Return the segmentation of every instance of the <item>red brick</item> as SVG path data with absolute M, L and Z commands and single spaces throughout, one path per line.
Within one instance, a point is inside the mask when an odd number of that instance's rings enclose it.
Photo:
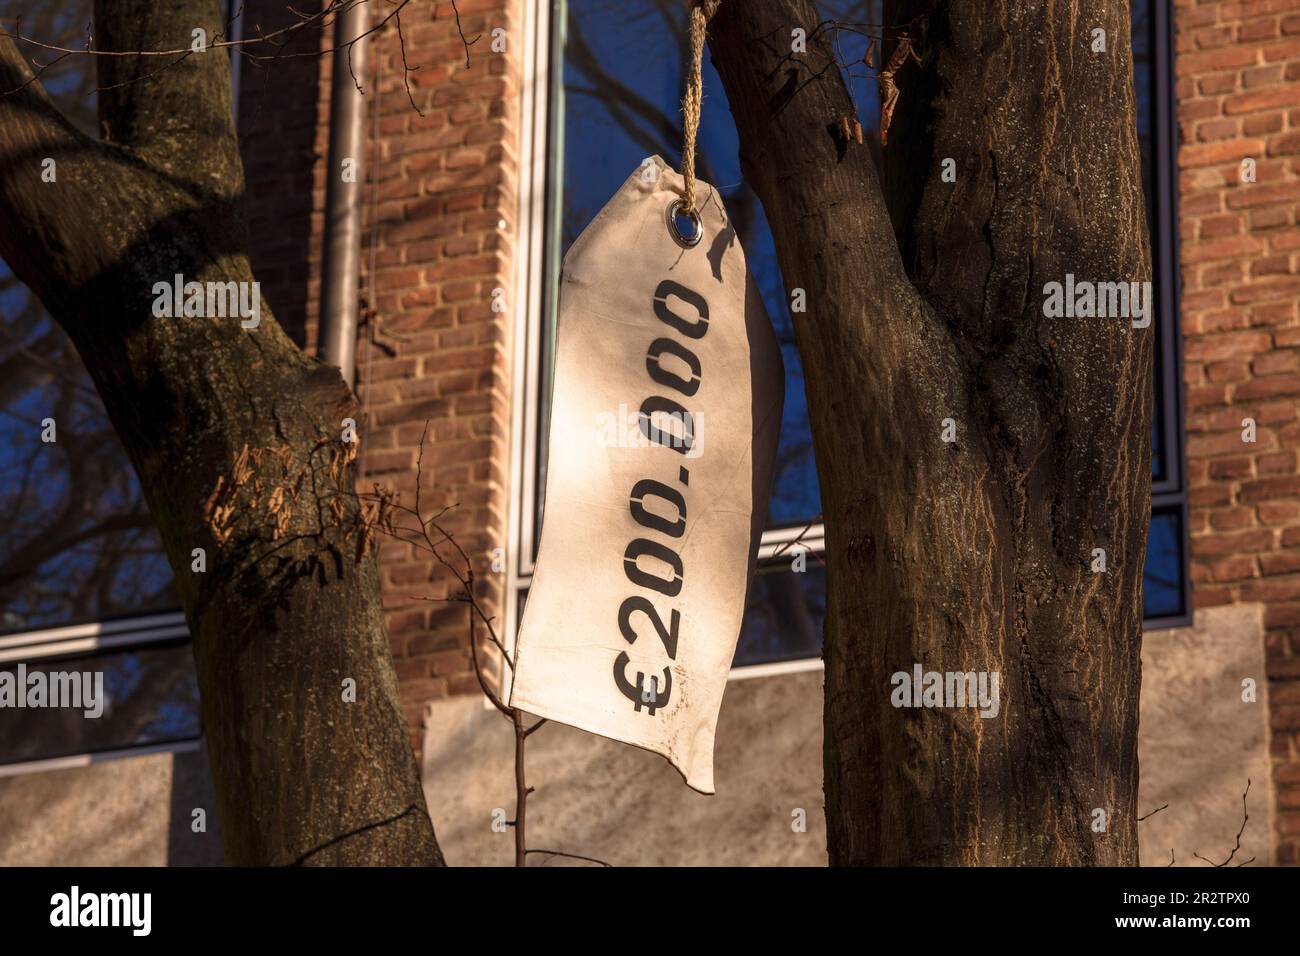
M 1231 587 L 1224 586 L 1220 587 L 1198 586 L 1193 589 L 1193 607 L 1198 610 L 1205 608 L 1221 606 L 1232 603 L 1233 591 Z
M 1292 154 L 1300 152 L 1300 131 L 1272 137 L 1267 141 L 1267 155 L 1271 156 Z
M 1259 475 L 1284 474 L 1290 474 L 1296 472 L 1296 452 L 1289 450 L 1261 456 L 1256 460 L 1256 469 Z
M 1290 211 L 1285 208 L 1275 207 L 1254 210 L 1250 213 L 1249 222 L 1249 227 L 1252 232 L 1283 226 L 1289 224 L 1291 218 Z
M 1238 42 L 1246 42 L 1263 40 L 1278 37 L 1280 33 L 1280 22 L 1278 18 L 1272 17 L 1241 23 L 1236 32 L 1236 38 Z
M 1189 361 L 1253 357 L 1270 349 L 1272 343 L 1268 333 L 1250 331 L 1200 337 L 1190 341 L 1185 345 L 1184 354 Z
M 1256 399 L 1275 397 L 1281 395 L 1300 395 L 1300 374 L 1279 374 L 1250 381 L 1243 384 L 1233 386 L 1233 401 L 1248 401 Z
M 1249 285 L 1232 291 L 1230 295 L 1231 302 L 1245 304 L 1274 299 L 1294 298 L 1300 294 L 1300 276 L 1254 278 Z
M 1195 137 L 1197 141 L 1209 143 L 1236 139 L 1242 131 L 1242 124 L 1240 120 L 1217 118 L 1198 123 L 1196 127 Z
M 1271 375 L 1294 371 L 1300 368 L 1300 351 L 1292 350 L 1282 350 L 1261 355 L 1252 361 L 1252 371 L 1257 375 Z
M 1192 541 L 1193 555 L 1205 556 L 1239 554 L 1267 550 L 1273 546 L 1275 532 L 1266 528 L 1238 532 L 1216 534 Z
M 1259 555 L 1260 572 L 1265 575 L 1295 574 L 1300 572 L 1300 550 L 1291 550 Z
M 1188 408 L 1192 409 L 1223 404 L 1227 402 L 1227 387 L 1221 384 L 1192 387 L 1188 388 L 1186 394 Z
M 1181 167 L 1192 167 L 1230 163 L 1239 163 L 1242 159 L 1259 157 L 1264 151 L 1265 146 L 1262 140 L 1257 138 L 1245 138 L 1200 145 L 1184 145 L 1179 154 L 1179 163 Z
M 1198 234 L 1199 238 L 1205 239 L 1239 234 L 1243 231 L 1244 217 L 1240 214 L 1230 214 L 1206 217 L 1200 220 Z M 1186 305 L 1186 298 L 1183 304 Z
M 1224 70 L 1237 69 L 1257 64 L 1259 57 L 1259 52 L 1256 48 L 1231 46 L 1210 51 L 1187 54 L 1176 58 L 1176 68 L 1178 76 L 1200 75 Z
M 1218 73 L 1199 78 L 1194 82 L 1199 93 L 1204 96 L 1216 96 L 1222 94 L 1234 92 L 1238 86 L 1238 77 L 1236 73 Z M 1180 96 L 1180 101 L 1186 101 L 1186 97 Z
M 1253 183 L 1239 183 L 1225 193 L 1226 203 L 1230 209 L 1248 208 L 1277 203 L 1293 202 L 1300 197 L 1300 181 L 1275 183 L 1260 179 Z
M 1288 476 L 1286 477 L 1265 478 L 1243 483 L 1240 489 L 1240 497 L 1242 501 L 1256 501 L 1282 497 L 1289 497 L 1300 496 L 1300 476 Z
M 1211 579 L 1217 582 L 1232 582 L 1251 579 L 1257 577 L 1259 572 L 1256 560 L 1250 556 L 1235 556 L 1212 562 L 1209 566 Z
M 1196 31 L 1193 38 L 1196 47 L 1200 49 L 1209 49 L 1223 46 L 1231 42 L 1234 37 L 1234 28 L 1229 25 L 1210 27 Z M 1180 33 L 1179 40 L 1184 36 Z
M 1263 45 L 1261 51 L 1266 62 L 1273 62 L 1294 59 L 1300 56 L 1300 38 L 1295 39 L 1286 39 L 1280 42 Z
M 1244 118 L 1241 124 L 1241 130 L 1247 136 L 1257 136 L 1280 132 L 1284 124 L 1283 114 L 1279 112 L 1268 112 L 1266 113 L 1256 113 Z M 1276 155 L 1270 151 L 1267 155 Z M 1271 146 L 1271 140 L 1268 145 Z
M 1291 272 L 1289 255 L 1274 255 L 1255 259 L 1251 264 L 1251 277 L 1256 278 L 1266 276 L 1287 275 Z
M 1266 628 L 1300 626 L 1300 603 L 1270 603 L 1265 610 L 1264 624 Z M 1300 579 L 1281 578 L 1256 582 L 1252 587 L 1263 588 L 1270 584 L 1278 584 L 1283 585 L 1269 594 L 1264 599 L 1275 602 L 1285 597 L 1300 598 Z M 1281 725 L 1290 729 L 1300 729 L 1300 723 L 1289 722 Z M 1300 715 L 1300 707 L 1296 707 L 1294 712 Z
M 1257 510 L 1259 521 L 1266 525 L 1278 525 L 1291 523 L 1300 520 L 1300 502 L 1288 501 L 1266 501 L 1259 504 Z
M 1252 477 L 1254 473 L 1254 460 L 1249 457 L 1239 457 L 1214 459 L 1210 463 L 1209 473 L 1211 480 L 1221 481 Z M 1253 510 L 1249 508 L 1240 508 L 1229 511 L 1215 512 L 1211 514 L 1210 523 L 1215 530 L 1238 529 L 1253 524 Z
M 1281 401 L 1260 405 L 1253 416 L 1259 425 L 1270 424 L 1276 424 L 1295 420 L 1297 416 L 1297 410 L 1296 403 L 1289 401 Z

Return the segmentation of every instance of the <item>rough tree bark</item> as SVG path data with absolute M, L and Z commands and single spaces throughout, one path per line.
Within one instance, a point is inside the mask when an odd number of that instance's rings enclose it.
M 356 400 L 337 372 L 304 354 L 281 330 L 264 301 L 258 328 L 243 329 L 240 318 L 154 317 L 155 281 L 253 282 L 240 208 L 244 179 L 232 121 L 229 64 L 225 51 L 199 52 L 169 66 L 155 57 L 99 58 L 101 142 L 77 133 L 45 95 L 12 40 L 0 37 L 0 92 L 23 87 L 0 101 L 0 253 L 74 341 L 132 460 L 173 569 L 193 639 L 203 719 L 229 864 L 442 864 L 405 723 L 400 712 L 368 524 L 353 494 L 356 445 L 343 443 L 343 419 L 357 416 Z M 197 26 L 215 38 L 224 26 L 217 0 L 115 0 L 96 4 L 96 47 L 109 50 L 187 49 Z M 42 182 L 42 159 L 56 160 L 56 183 Z M 206 550 L 207 571 L 191 571 L 195 548 Z M 342 683 L 356 681 L 356 703 L 344 702 Z
M 767 211 L 787 289 L 805 289 L 808 312 L 796 317 L 827 527 L 828 598 L 825 631 L 825 790 L 830 862 L 837 864 L 1131 865 L 1137 862 L 1135 815 L 1143 569 L 1149 511 L 1152 334 L 1117 318 L 1044 319 L 1043 286 L 1051 282 L 1150 280 L 1130 54 L 1128 4 L 1093 0 L 1064 5 L 1027 0 L 901 0 L 886 4 L 886 25 L 907 26 L 924 61 L 899 72 L 900 100 L 884 150 L 885 192 L 866 146 L 842 138 L 836 121 L 854 112 L 826 33 L 809 0 L 724 0 L 711 25 L 711 48 L 739 131 L 742 167 Z M 1001 676 L 1001 713 L 983 720 L 970 709 L 894 709 L 890 676 L 918 663 L 927 671 L 998 671 Z M 807 54 L 790 52 L 795 27 L 808 31 Z M 1106 30 L 1107 53 L 1091 52 L 1091 30 Z M 1092 549 L 1106 549 L 1107 572 L 1091 571 Z M 939 440 L 944 418 L 956 420 L 957 442 Z M 940 164 L 956 159 L 957 181 L 943 183 Z M 1107 814 L 1104 833 L 1093 830 L 1096 807 Z

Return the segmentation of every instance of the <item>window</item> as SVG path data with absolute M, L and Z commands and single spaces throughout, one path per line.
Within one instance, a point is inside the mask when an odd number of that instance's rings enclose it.
M 72 342 L 45 312 L 37 298 L 0 261 L 0 524 L 6 531 L 0 539 L 0 634 L 96 621 L 177 606 L 170 571 L 132 469 Z M 43 76 L 44 85 L 73 122 L 92 136 L 97 128 L 94 65 L 90 58 L 68 58 Z M 22 13 L 23 33 L 49 40 L 76 38 L 90 17 L 90 2 L 44 6 L 35 18 L 20 10 L 2 10 L 5 16 Z M 53 435 L 42 423 L 52 419 Z
M 1179 323 L 1179 296 L 1175 106 L 1173 80 L 1173 31 L 1172 4 L 1167 0 L 1134 0 L 1132 7 L 1132 47 L 1138 111 L 1137 117 L 1152 255 L 1153 287 L 1156 300 L 1152 477 L 1152 512 L 1144 585 L 1146 627 L 1153 628 L 1190 624 L 1192 615 L 1188 555 L 1188 491 L 1185 470 L 1182 341 Z
M 0 528 L 0 669 L 11 683 L 19 672 L 101 672 L 108 706 L 93 720 L 70 708 L 6 710 L 0 724 L 0 774 L 21 769 L 33 762 L 157 746 L 199 738 L 198 695 L 188 635 L 170 569 L 132 468 L 72 342 L 0 260 Z M 91 135 L 97 131 L 94 60 L 71 56 L 42 76 L 43 84 L 72 122 Z M 83 43 L 92 3 L 81 1 L 35 7 L 28 3 L 0 2 L 0 17 L 22 14 L 23 34 L 68 46 Z
M 0 638 L 0 676 L 18 686 L 42 672 L 49 687 L 55 683 L 48 675 L 88 675 L 102 683 L 95 693 L 103 705 L 99 713 L 87 717 L 87 707 L 49 707 L 6 710 L 0 726 L 0 776 L 33 762 L 79 757 L 89 759 L 107 752 L 134 751 L 198 739 L 200 733 L 198 695 L 188 634 L 182 615 L 172 614 L 131 621 L 132 628 L 115 631 L 113 625 L 96 625 L 91 629 L 74 628 Z
M 689 57 L 686 5 L 658 0 L 556 0 L 550 4 L 549 41 L 539 40 L 537 73 L 549 84 L 547 144 L 534 143 L 534 169 L 546 163 L 544 226 L 535 230 L 531 279 L 535 286 L 529 301 L 528 374 L 516 382 L 532 400 L 516 426 L 527 431 L 518 460 L 526 488 L 519 507 L 521 561 L 514 581 L 521 592 L 526 590 L 541 521 L 556 287 L 562 255 L 642 158 L 656 153 L 679 169 L 682 138 L 680 100 Z M 698 173 L 721 191 L 781 344 L 786 368 L 786 398 L 776 478 L 760 559 L 763 563 L 751 589 L 735 665 L 741 667 L 818 658 L 825 594 L 819 493 L 800 362 L 774 246 L 760 202 L 744 182 L 739 168 L 737 137 L 720 80 L 706 55 Z M 1157 311 L 1153 443 L 1153 512 L 1145 584 L 1147 626 L 1168 626 L 1189 620 L 1185 478 L 1182 465 L 1181 344 L 1177 329 L 1170 9 L 1168 0 L 1134 0 L 1133 45 L 1143 169 L 1152 238 Z M 845 62 L 860 61 L 868 45 L 867 26 L 881 22 L 880 0 L 822 0 L 819 13 L 844 25 L 838 39 Z M 879 129 L 879 99 L 869 70 L 859 63 L 849 83 L 865 131 Z M 809 549 L 806 572 L 792 572 L 788 545 L 796 539 Z

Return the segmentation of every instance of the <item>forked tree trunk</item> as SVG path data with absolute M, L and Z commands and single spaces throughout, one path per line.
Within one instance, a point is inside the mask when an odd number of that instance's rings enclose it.
M 158 281 L 253 282 L 240 208 L 244 178 L 231 117 L 229 61 L 225 51 L 211 49 L 162 68 L 157 58 L 100 58 L 100 115 L 107 142 L 94 141 L 73 130 L 35 82 L 0 101 L 0 253 L 72 337 L 131 459 L 162 537 L 192 633 L 207 742 L 229 864 L 441 864 L 398 698 L 371 543 L 354 495 L 356 446 L 343 443 L 344 418 L 357 418 L 355 400 L 337 371 L 303 354 L 278 326 L 264 301 L 257 328 L 241 328 L 241 318 L 157 317 L 152 310 Z M 185 0 L 162 6 L 149 0 L 97 3 L 96 47 L 119 50 L 185 49 L 198 26 L 217 37 L 224 7 L 215 0 Z M 31 76 L 13 41 L 0 37 L 0 91 L 21 87 Z M 56 182 L 42 182 L 43 158 L 55 159 Z M 206 552 L 206 571 L 194 572 L 194 548 Z M 345 699 L 344 681 L 355 681 L 355 703 Z
M 1137 862 L 1135 815 L 1143 569 L 1149 513 L 1153 326 L 1139 330 L 1122 318 L 1044 318 L 1044 287 L 1049 282 L 1150 280 L 1126 4 L 1091 0 L 1063 6 L 1028 0 L 909 0 L 887 4 L 886 24 L 908 28 L 924 61 L 899 71 L 900 98 L 885 150 L 886 202 L 867 146 L 844 140 L 838 121 L 853 110 L 824 27 L 808 0 L 724 0 L 710 27 L 710 44 L 739 132 L 743 173 L 760 197 L 773 232 L 788 293 L 803 288 L 808 311 L 793 318 L 804 369 L 826 525 L 828 586 L 825 644 L 825 790 L 830 862 L 837 864 L 1129 865 Z M 895 708 L 893 673 L 923 671 L 1000 673 L 1000 712 L 984 719 L 972 708 Z M 794 28 L 808 31 L 807 53 L 791 53 Z M 1106 32 L 1106 53 L 1092 52 L 1093 28 Z M 956 183 L 942 178 L 945 157 L 955 159 Z M 945 418 L 954 420 L 956 442 L 941 441 Z M 1093 572 L 1094 549 L 1105 549 L 1106 571 Z

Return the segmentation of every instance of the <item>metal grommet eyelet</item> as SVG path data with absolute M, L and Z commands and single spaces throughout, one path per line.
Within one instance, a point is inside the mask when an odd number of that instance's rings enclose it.
M 683 202 L 680 198 L 670 204 L 667 209 L 667 223 L 670 234 L 678 244 L 685 248 L 693 248 L 699 244 L 703 235 L 702 223 L 697 212 L 693 211 L 689 213 L 682 212 Z M 683 235 L 679 221 L 683 219 L 688 220 L 694 227 L 691 235 Z

